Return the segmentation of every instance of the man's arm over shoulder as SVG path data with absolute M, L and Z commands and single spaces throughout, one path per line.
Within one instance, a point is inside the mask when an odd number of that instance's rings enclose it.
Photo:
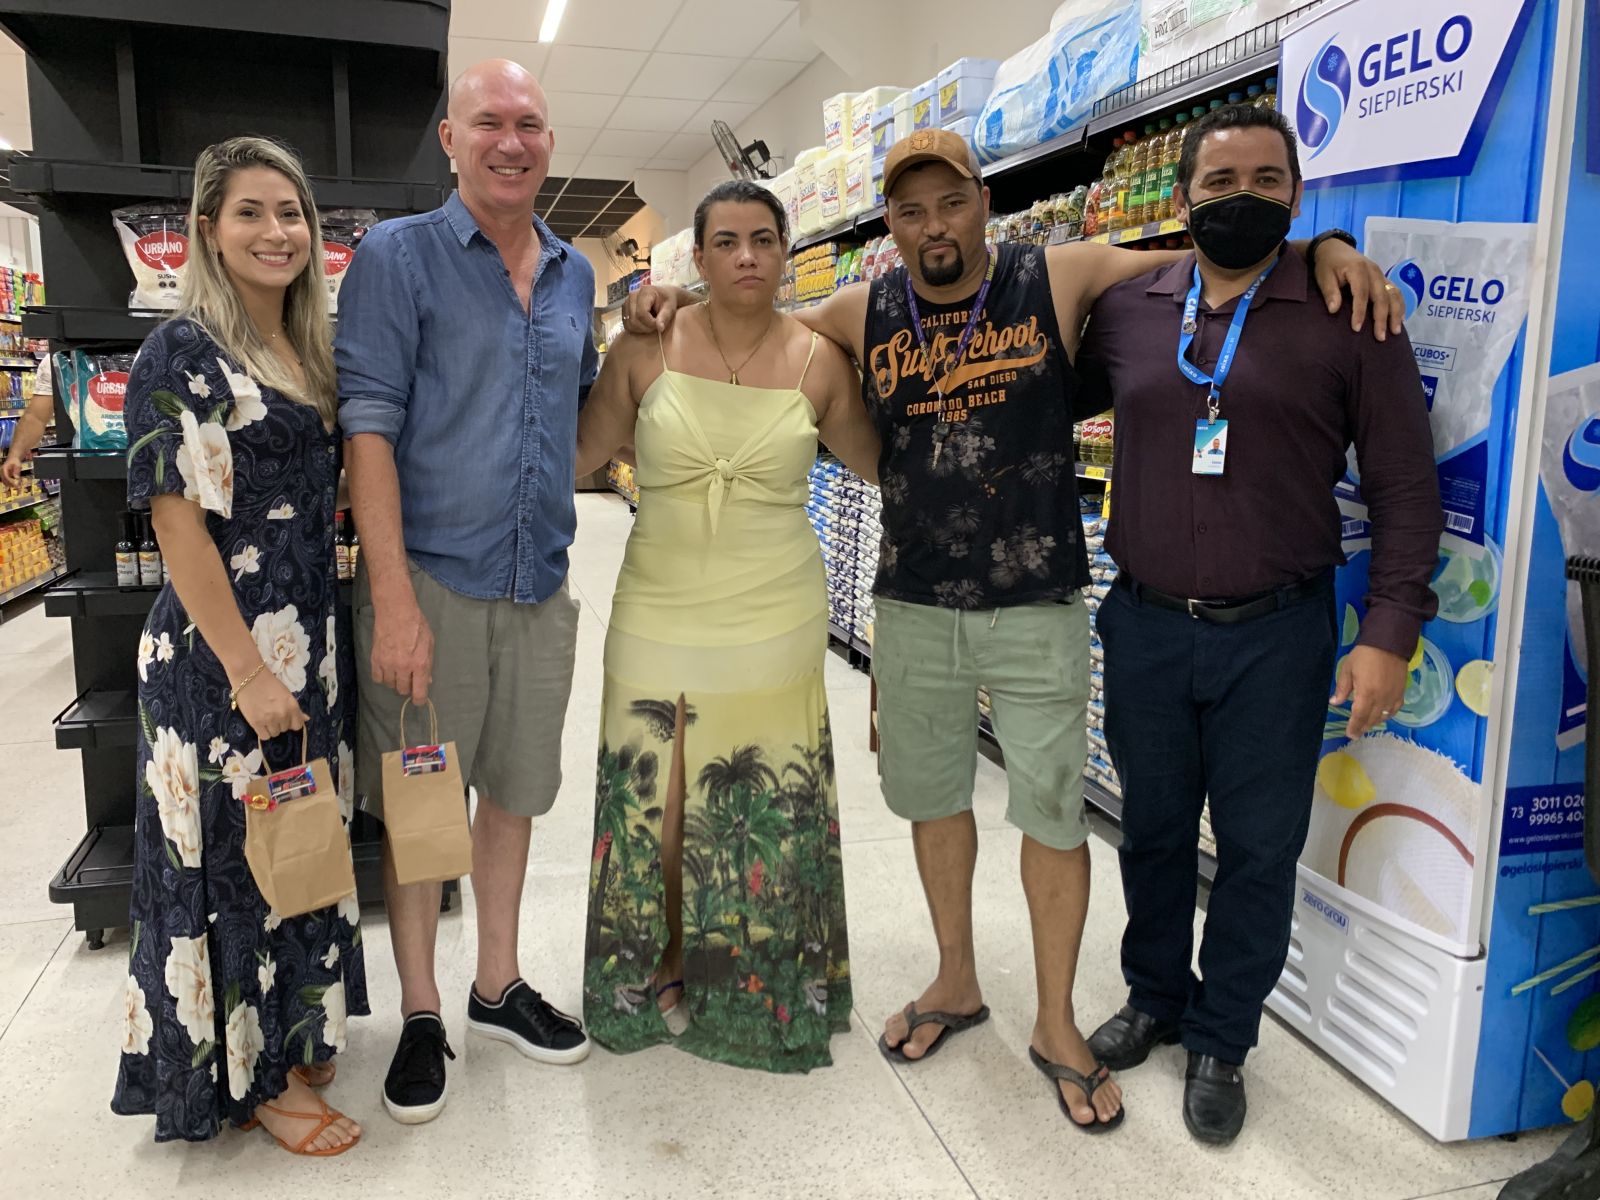
M 393 444 L 401 434 L 410 400 L 420 339 L 420 313 L 416 275 L 406 251 L 401 225 L 387 221 L 374 227 L 361 242 L 340 289 L 340 308 L 333 350 L 338 377 L 340 427 L 347 438 L 359 433 L 379 434 Z
M 870 284 L 851 284 L 838 290 L 821 303 L 809 308 L 798 310 L 792 314 L 798 322 L 833 342 L 859 363 L 862 359 Z
M 1368 610 L 1358 642 L 1410 659 L 1423 624 L 1437 613 L 1437 598 L 1428 586 L 1436 567 L 1443 520 L 1426 398 L 1408 337 L 1403 333 L 1381 342 L 1363 334 L 1351 334 L 1356 362 L 1352 378 L 1354 434 L 1363 497 L 1369 510 L 1373 545 L 1366 602 Z

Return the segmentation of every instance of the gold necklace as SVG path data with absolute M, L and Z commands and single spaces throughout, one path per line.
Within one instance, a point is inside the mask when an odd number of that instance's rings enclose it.
M 729 383 L 736 386 L 739 384 L 738 371 L 744 369 L 759 351 L 776 323 L 776 319 L 771 319 L 749 355 L 737 368 L 731 366 L 720 344 L 712 320 L 709 302 L 704 306 L 708 324 L 714 346 L 730 374 Z

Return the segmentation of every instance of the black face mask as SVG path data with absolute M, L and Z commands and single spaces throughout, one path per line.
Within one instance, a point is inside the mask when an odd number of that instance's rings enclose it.
M 1188 218 L 1188 229 L 1198 251 L 1215 265 L 1226 270 L 1242 270 L 1265 260 L 1286 239 L 1292 219 L 1292 208 L 1283 202 L 1248 191 L 1239 191 L 1192 206 Z

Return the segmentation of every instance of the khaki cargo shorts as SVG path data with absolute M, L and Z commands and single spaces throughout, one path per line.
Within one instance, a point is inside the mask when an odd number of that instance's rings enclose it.
M 440 742 L 455 742 L 465 783 L 502 810 L 521 816 L 541 816 L 551 808 L 561 784 L 561 734 L 572 683 L 579 605 L 565 585 L 540 605 L 470 598 L 451 591 L 412 562 L 410 574 L 417 601 L 434 634 L 434 671 L 430 697 L 438 713 Z M 355 594 L 355 642 L 359 688 L 357 776 L 365 810 L 382 819 L 381 755 L 400 748 L 401 695 L 371 679 L 374 616 L 369 581 L 363 564 L 358 569 Z M 408 739 L 413 745 L 428 741 L 427 713 L 407 710 Z
M 878 696 L 881 787 L 890 810 L 915 822 L 936 820 L 970 810 L 976 767 L 978 728 L 977 688 L 989 691 L 994 729 L 1004 755 L 1009 793 L 1007 820 L 1041 845 L 1060 850 L 1075 849 L 1089 836 L 1082 777 L 1087 755 L 1087 708 L 1089 692 L 1089 623 L 1085 605 L 1075 595 L 1071 600 L 985 610 L 959 610 L 877 599 L 872 665 Z

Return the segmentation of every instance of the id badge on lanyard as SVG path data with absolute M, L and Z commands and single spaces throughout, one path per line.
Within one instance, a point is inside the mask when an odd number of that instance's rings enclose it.
M 1231 370 L 1253 298 L 1276 264 L 1275 259 L 1240 297 L 1214 371 L 1208 374 L 1190 361 L 1189 354 L 1197 328 L 1198 307 L 1201 291 L 1201 276 L 1198 263 L 1195 268 L 1193 284 L 1186 299 L 1177 357 L 1179 369 L 1191 382 L 1208 387 L 1208 417 L 1196 419 L 1191 473 L 1203 476 L 1223 476 L 1225 469 L 1228 441 L 1228 421 L 1219 417 L 1223 385 Z

